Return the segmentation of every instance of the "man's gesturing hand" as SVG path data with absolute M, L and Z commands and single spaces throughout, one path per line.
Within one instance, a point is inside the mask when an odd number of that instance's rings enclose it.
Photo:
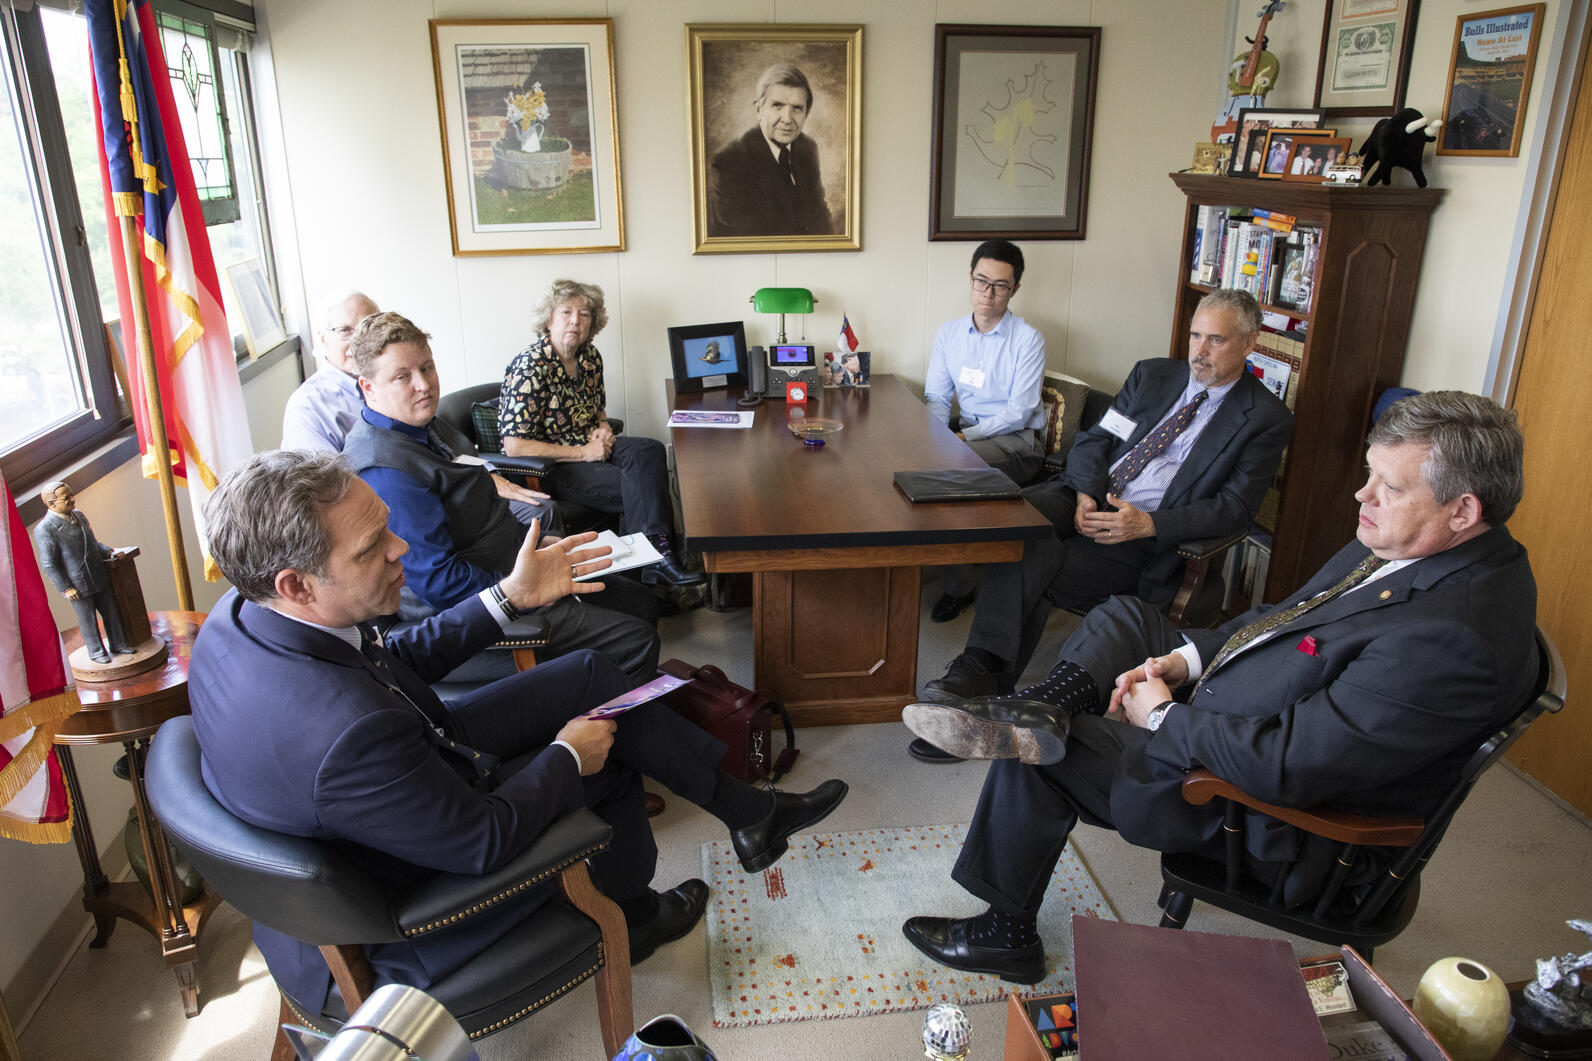
M 593 774 L 602 768 L 613 742 L 613 736 L 617 724 L 612 720 L 577 718 L 566 723 L 556 736 L 556 740 L 565 741 L 575 749 L 581 760 L 580 772 L 583 776 Z
M 592 532 L 568 536 L 539 547 L 540 531 L 539 521 L 532 521 L 512 570 L 499 585 L 513 606 L 522 610 L 545 605 L 571 593 L 593 593 L 605 588 L 601 582 L 574 582 L 575 576 L 603 570 L 612 565 L 607 556 L 611 551 L 608 547 L 584 548 L 598 536 Z

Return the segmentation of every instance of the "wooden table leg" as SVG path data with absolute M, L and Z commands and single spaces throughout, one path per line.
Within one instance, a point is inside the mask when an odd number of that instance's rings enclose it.
M 921 578 L 918 566 L 758 572 L 754 574 L 754 651 L 756 688 L 783 702 L 798 725 L 828 725 L 899 720 L 901 706 L 915 700 Z
M 89 942 L 90 949 L 100 949 L 106 945 L 115 928 L 116 918 L 113 913 L 99 908 L 92 903 L 106 891 L 109 881 L 102 869 L 70 746 L 58 744 L 55 749 L 59 760 L 73 810 L 73 838 L 84 874 L 84 906 L 94 917 L 97 935 Z
M 160 824 L 149 809 L 143 774 L 143 760 L 150 742 L 149 737 L 125 742 L 130 779 L 134 790 L 134 803 L 144 846 L 154 907 L 154 926 L 158 931 L 164 961 L 175 973 L 184 1003 L 185 1014 L 190 1018 L 198 1014 L 200 1008 L 196 975 L 197 944 L 181 903 L 181 890 L 175 876 L 169 847 Z

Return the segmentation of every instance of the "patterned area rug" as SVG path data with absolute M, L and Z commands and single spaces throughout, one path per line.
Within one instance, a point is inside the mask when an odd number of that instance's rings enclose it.
M 1033 986 L 1005 984 L 996 976 L 960 972 L 931 962 L 904 938 L 899 926 L 912 915 L 967 916 L 985 908 L 951 880 L 950 872 L 968 828 L 965 824 L 792 836 L 790 851 L 767 871 L 752 876 L 742 871 L 727 840 L 702 844 L 703 876 L 713 888 L 708 910 L 709 957 L 715 1027 L 735 1027 L 914 1010 L 945 1001 L 961 1004 L 998 1001 L 1014 989 L 1026 996 L 1071 990 L 1073 982 L 1070 919 L 1073 914 L 1117 919 L 1086 866 L 1069 845 L 1059 862 L 1038 921 L 1047 952 L 1047 979 Z

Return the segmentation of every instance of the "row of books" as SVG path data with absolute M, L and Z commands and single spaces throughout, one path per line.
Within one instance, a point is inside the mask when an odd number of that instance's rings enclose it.
M 1203 205 L 1197 208 L 1190 269 L 1190 282 L 1246 290 L 1263 304 L 1290 307 L 1307 313 L 1311 300 L 1321 239 L 1320 227 L 1298 224 L 1294 216 L 1258 209 Z
M 1302 367 L 1303 341 L 1290 335 L 1263 329 L 1256 341 L 1256 348 L 1246 358 L 1247 369 L 1253 375 L 1286 405 L 1290 412 L 1294 410 Z

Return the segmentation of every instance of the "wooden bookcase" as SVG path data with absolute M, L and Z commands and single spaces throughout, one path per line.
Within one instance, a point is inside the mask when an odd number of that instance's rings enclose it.
M 1364 443 L 1376 399 L 1387 388 L 1399 385 L 1430 216 L 1445 194 L 1443 188 L 1347 187 L 1175 173 L 1170 176 L 1187 199 L 1169 356 L 1187 358 L 1187 332 L 1198 302 L 1212 287 L 1189 282 L 1199 207 L 1208 205 L 1280 211 L 1322 230 L 1310 304 L 1305 308 L 1262 306 L 1306 322 L 1295 408 L 1296 429 L 1278 484 L 1279 496 L 1264 601 L 1280 601 L 1304 583 L 1356 532 L 1358 507 L 1352 495 L 1364 481 Z

